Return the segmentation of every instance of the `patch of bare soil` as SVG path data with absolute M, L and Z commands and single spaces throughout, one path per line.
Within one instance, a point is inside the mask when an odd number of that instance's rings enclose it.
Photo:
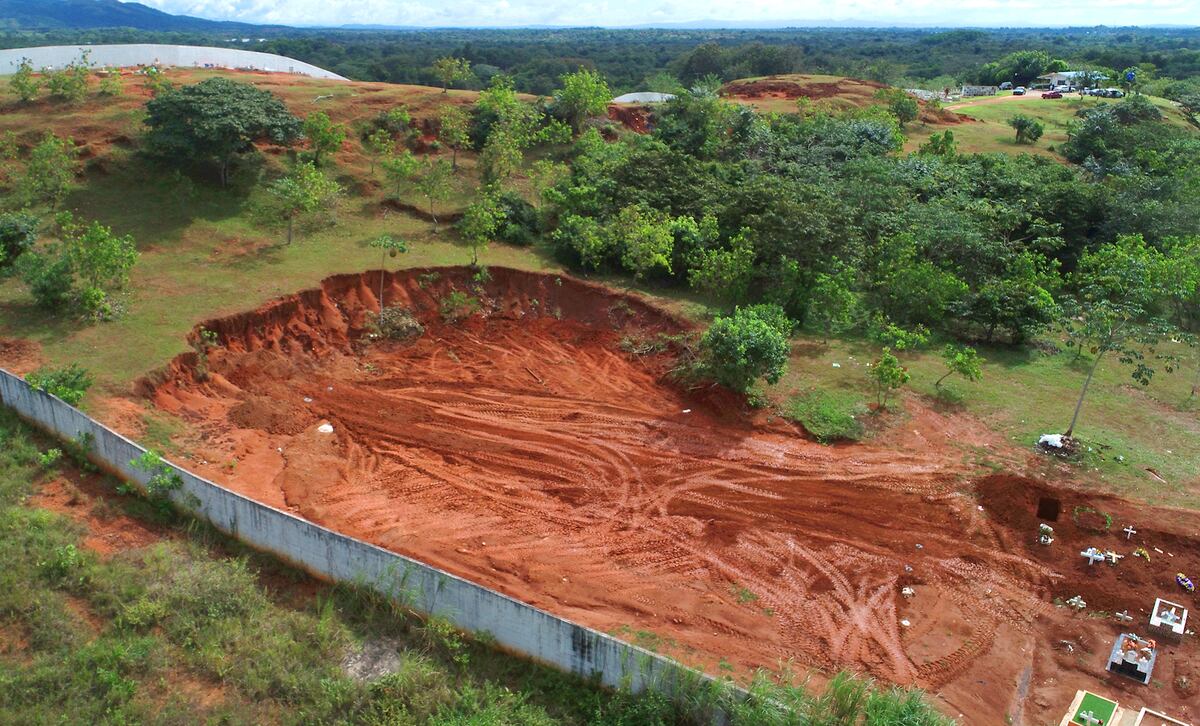
M 623 337 L 682 332 L 688 325 L 635 298 L 572 279 L 496 268 L 489 284 L 474 287 L 466 270 L 449 268 L 383 273 L 385 303 L 411 308 L 426 334 L 408 343 L 365 343 L 367 314 L 378 308 L 379 272 L 340 276 L 251 312 L 203 323 L 221 336 L 204 381 L 194 373 L 194 356 L 184 355 L 143 387 L 158 405 L 192 422 L 207 462 L 237 461 L 202 472 L 236 490 L 298 515 L 416 558 L 600 630 L 648 630 L 711 669 L 722 657 L 741 669 L 792 660 L 801 667 L 849 668 L 936 691 L 944 709 L 970 723 L 993 723 L 1019 700 L 1029 724 L 1049 720 L 1068 689 L 1094 687 L 1103 669 L 1048 660 L 1056 634 L 1065 626 L 1097 629 L 1096 642 L 1115 635 L 1121 624 L 1054 607 L 1053 600 L 1080 594 L 1097 610 L 1146 610 L 1157 592 L 1182 596 L 1171 582 L 1177 568 L 1200 572 L 1196 527 L 1186 517 L 1011 476 L 992 476 L 976 483 L 960 444 L 988 445 L 989 434 L 948 414 L 922 409 L 902 426 L 863 446 L 817 446 L 789 423 L 747 415 L 739 401 L 678 389 L 665 375 L 676 362 L 671 351 L 631 358 L 620 350 Z M 1070 519 L 1074 506 L 1092 506 L 1145 529 L 1133 543 L 1083 530 Z M 1140 542 L 1153 543 L 1176 557 L 1087 567 L 1077 553 L 1090 544 L 1127 551 Z M 1061 499 L 1065 513 L 1050 548 L 1037 545 L 1037 503 L 1046 496 Z M 480 312 L 458 323 L 443 321 L 439 304 L 451 291 L 478 297 Z M 1191 705 L 1164 693 L 1157 703 L 1186 716 Z M 1196 662 L 1193 643 L 1164 659 Z
M 22 376 L 37 369 L 42 363 L 41 347 L 38 343 L 29 340 L 4 338 L 0 337 L 0 367 L 12 373 Z

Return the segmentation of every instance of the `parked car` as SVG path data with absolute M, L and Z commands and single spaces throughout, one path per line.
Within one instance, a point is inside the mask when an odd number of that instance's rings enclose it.
M 1026 94 L 1027 89 L 1023 86 L 1017 86 L 1013 91 L 1013 95 L 1022 96 Z
M 1125 96 L 1125 94 L 1122 90 L 1115 88 L 1105 89 L 1105 97 L 1110 98 L 1121 98 Z
M 999 90 L 1011 90 L 1013 87 L 1013 83 L 1005 81 L 999 84 Z
M 1056 90 L 1042 93 L 1040 98 L 1047 99 L 1059 99 L 1063 98 L 1063 94 Z

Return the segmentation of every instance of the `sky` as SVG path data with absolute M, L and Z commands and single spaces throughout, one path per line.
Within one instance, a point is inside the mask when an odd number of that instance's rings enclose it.
M 144 4 L 167 12 L 213 19 L 275 24 L 337 26 L 351 24 L 476 27 L 485 26 L 558 25 L 619 26 L 711 20 L 776 23 L 781 21 L 869 23 L 878 25 L 989 26 L 1196 25 L 1200 25 L 1200 0 L 879 0 L 629 0 L 391 0 L 139 0 Z

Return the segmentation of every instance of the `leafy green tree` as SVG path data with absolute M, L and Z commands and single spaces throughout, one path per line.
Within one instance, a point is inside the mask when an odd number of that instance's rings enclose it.
M 17 259 L 15 267 L 17 273 L 28 288 L 37 306 L 50 311 L 57 311 L 65 308 L 74 296 L 74 278 L 69 258 L 64 253 L 60 242 L 46 250 L 28 250 Z
M 434 73 L 441 82 L 444 94 L 448 91 L 449 86 L 456 82 L 471 77 L 471 65 L 467 59 L 447 56 L 437 59 L 433 64 L 432 68 Z
M 383 128 L 378 128 L 369 134 L 362 143 L 364 149 L 371 159 L 370 174 L 374 174 L 377 161 L 381 158 L 388 158 L 394 153 L 395 143 L 391 132 Z
M 311 162 L 303 162 L 296 165 L 288 175 L 279 179 L 270 187 L 269 191 L 276 201 L 281 215 L 287 222 L 287 244 L 291 245 L 294 235 L 294 225 L 297 218 L 317 211 L 329 205 L 342 191 L 340 185 L 330 179 Z
M 177 164 L 181 161 L 216 161 L 221 185 L 228 184 L 231 165 L 236 156 L 253 151 L 255 141 L 264 138 L 281 145 L 291 145 L 301 132 L 301 123 L 275 95 L 250 85 L 218 77 L 161 93 L 146 104 L 147 147 L 152 153 Z
M 90 72 L 89 51 L 83 51 L 80 57 L 72 61 L 60 70 L 44 71 L 45 81 L 50 98 L 70 103 L 77 103 L 82 101 L 86 96 Z
M 378 299 L 381 315 L 384 308 L 384 288 L 386 268 L 386 260 L 389 255 L 393 257 L 408 251 L 407 243 L 402 239 L 396 239 L 389 235 L 381 235 L 369 241 L 369 247 L 381 250 L 380 278 Z
M 381 165 L 386 177 L 395 187 L 395 198 L 400 199 L 405 185 L 411 182 L 420 167 L 420 161 L 409 151 L 405 149 L 384 159 Z
M 952 157 L 956 155 L 957 151 L 957 145 L 952 130 L 947 130 L 942 133 L 935 133 L 930 136 L 928 140 L 919 147 L 919 153 L 947 157 Z
M 901 125 L 916 120 L 919 114 L 919 106 L 916 99 L 901 89 L 894 88 L 878 89 L 875 95 L 876 99 L 886 102 L 888 111 L 898 119 Z
M 444 159 L 434 159 L 427 157 L 420 172 L 417 176 L 415 184 L 416 188 L 427 200 L 429 207 L 429 214 L 433 224 L 433 234 L 438 232 L 438 221 L 435 211 L 435 202 L 447 200 L 453 191 L 453 174 L 452 165 L 447 163 Z
M 76 172 L 77 165 L 74 141 L 69 138 L 64 139 L 56 136 L 50 131 L 46 131 L 42 139 L 32 150 L 23 174 L 17 181 L 17 196 L 26 204 L 47 203 L 53 210 L 61 203 L 67 192 Z
M 551 235 L 551 240 L 558 251 L 568 250 L 576 256 L 584 267 L 598 270 L 608 259 L 612 252 L 612 240 L 597 220 L 593 217 L 568 214 L 559 220 L 559 224 Z
M 612 96 L 607 83 L 601 74 L 593 70 L 581 68 L 577 72 L 565 74 L 561 78 L 562 88 L 554 93 L 554 113 L 567 121 L 574 133 L 578 134 L 587 118 L 604 113 Z
M 786 369 L 790 348 L 788 340 L 793 324 L 778 305 L 756 305 L 744 308 L 736 308 L 732 316 L 718 316 L 702 337 L 700 343 L 702 370 L 718 382 L 733 390 L 746 393 L 760 377 L 773 384 L 781 379 Z
M 486 249 L 490 242 L 495 237 L 500 225 L 504 219 L 503 209 L 499 202 L 495 188 L 485 187 L 479 190 L 476 200 L 467 207 L 459 224 L 459 230 L 469 245 L 471 252 L 471 267 L 478 268 L 479 254 Z
M 822 331 L 823 338 L 827 341 L 831 335 L 843 333 L 853 329 L 858 323 L 862 304 L 860 295 L 854 291 L 854 269 L 842 264 L 835 258 L 833 262 L 833 269 L 831 273 L 821 272 L 815 276 L 809 295 L 809 301 L 806 322 Z
M 872 364 L 870 376 L 874 383 L 876 390 L 877 404 L 880 409 L 885 408 L 892 392 L 898 390 L 908 383 L 911 377 L 907 370 L 889 348 L 884 348 L 879 359 Z
M 77 406 L 93 383 L 93 378 L 87 370 L 74 363 L 62 368 L 41 368 L 26 375 L 25 380 L 31 387 L 54 396 L 71 406 Z
M 1094 358 L 1082 386 L 1070 423 L 1063 435 L 1072 437 L 1086 396 L 1096 371 L 1108 353 L 1116 353 L 1121 363 L 1130 366 L 1133 379 L 1143 385 L 1148 385 L 1155 372 L 1154 346 L 1172 331 L 1172 326 L 1158 315 L 1158 309 L 1167 291 L 1158 273 L 1162 268 L 1161 253 L 1146 244 L 1140 235 L 1128 235 L 1081 256 L 1074 277 L 1078 292 L 1067 309 L 1066 318 L 1076 322 L 1075 345 L 1087 345 Z M 1173 363 L 1168 359 L 1164 368 L 1173 371 Z
M 942 357 L 947 366 L 947 372 L 935 382 L 935 388 L 940 388 L 944 380 L 952 375 L 957 374 L 972 382 L 980 380 L 982 376 L 982 360 L 975 349 L 971 347 L 952 344 L 947 344 L 942 350 Z
M 1044 131 L 1044 125 L 1039 121 L 1031 117 L 1021 114 L 1019 114 L 1010 118 L 1007 123 L 1015 130 L 1017 143 L 1024 143 L 1033 144 L 1041 137 Z
M 689 282 L 693 289 L 703 291 L 727 302 L 742 303 L 749 297 L 749 288 L 752 280 L 754 269 L 755 250 L 748 230 L 744 230 L 729 241 L 729 248 L 720 248 L 700 250 L 696 262 L 689 271 Z
M 546 159 L 542 159 L 533 162 L 530 168 L 529 176 L 533 187 L 535 204 L 540 208 L 543 201 L 548 191 L 570 177 L 571 171 L 570 167 L 565 164 Z
M 63 231 L 65 254 L 78 280 L 78 295 L 80 306 L 85 314 L 96 319 L 106 319 L 112 316 L 113 310 L 109 297 L 112 292 L 128 286 L 130 273 L 139 257 L 133 238 L 129 235 L 119 236 L 113 234 L 111 228 L 94 221 L 87 225 L 76 223 L 69 213 L 59 215 L 59 224 Z
M 1186 120 L 1193 126 L 1200 130 L 1200 91 L 1194 91 L 1181 96 L 1178 100 L 1179 107 Z
M 9 88 L 17 97 L 21 103 L 29 103 L 36 100 L 42 86 L 42 80 L 35 76 L 31 60 L 27 58 L 22 58 L 15 73 L 9 78 Z
M 320 111 L 309 114 L 304 120 L 302 128 L 303 135 L 308 141 L 314 165 L 321 166 L 322 157 L 327 154 L 332 154 L 340 149 L 346 137 L 345 127 L 339 124 L 334 124 L 325 112 Z
M 633 272 L 636 278 L 640 279 L 656 271 L 672 272 L 672 256 L 675 240 L 672 222 L 669 215 L 642 204 L 623 207 L 609 226 L 608 233 L 614 240 L 614 246 L 621 250 L 621 261 L 625 268 Z
M 438 138 L 441 143 L 452 149 L 452 170 L 457 171 L 457 157 L 459 150 L 470 143 L 470 118 L 463 107 L 446 103 L 439 109 L 438 120 Z
M 97 91 L 100 96 L 109 98 L 116 97 L 123 95 L 124 91 L 121 81 L 119 69 L 108 67 L 103 70 L 100 79 Z
M 0 272 L 14 264 L 19 256 L 33 247 L 37 237 L 38 218 L 27 212 L 0 213 Z

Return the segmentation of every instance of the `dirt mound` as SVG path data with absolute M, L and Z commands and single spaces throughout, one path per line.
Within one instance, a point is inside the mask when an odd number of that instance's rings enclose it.
M 637 133 L 645 134 L 651 131 L 652 110 L 647 106 L 613 105 L 608 106 L 607 112 L 608 118 Z
M 207 354 L 208 376 L 197 374 L 195 353 L 182 356 L 144 387 L 159 407 L 181 414 L 198 434 L 200 472 L 249 496 L 476 581 L 589 626 L 652 643 L 662 651 L 714 670 L 722 659 L 739 669 L 794 660 L 798 667 L 853 668 L 893 681 L 938 690 L 946 710 L 980 724 L 1008 711 L 1031 652 L 1068 629 L 1114 627 L 1053 606 L 1051 601 L 1081 593 L 1099 607 L 1134 608 L 1164 583 L 1158 561 L 1143 573 L 1141 560 L 1087 568 L 1076 554 L 1092 535 L 1072 530 L 1070 516 L 1081 505 L 1132 517 L 1133 507 L 1010 477 L 990 477 L 972 488 L 962 452 L 929 438 L 925 447 L 819 446 L 779 420 L 767 426 L 721 396 L 698 395 L 671 384 L 667 374 L 676 364 L 668 339 L 689 326 L 640 299 L 566 277 L 492 268 L 492 280 L 478 286 L 464 269 L 423 269 L 383 274 L 385 303 L 410 308 L 427 332 L 409 343 L 370 342 L 368 314 L 378 308 L 379 272 L 339 276 L 248 313 L 205 322 L 220 344 Z M 1170 566 L 1196 567 L 1195 536 L 1161 525 L 1169 518 L 1143 515 L 1154 542 L 1176 555 Z M 1036 511 L 1042 498 L 1058 498 L 1066 520 L 1055 525 L 1060 541 L 1048 549 L 1036 544 Z M 1049 653 L 1034 675 L 1066 688 L 1086 679 L 1084 666 L 1067 667 Z M 1120 545 L 1111 531 L 1094 546 Z M 476 311 L 451 323 L 450 309 Z
M 777 77 L 768 77 L 760 80 L 731 82 L 721 88 L 720 96 L 748 99 L 776 98 L 793 100 L 801 98 L 816 100 L 828 98 L 852 96 L 870 96 L 875 90 L 886 88 L 886 84 L 871 81 L 846 78 L 831 82 L 800 82 Z

